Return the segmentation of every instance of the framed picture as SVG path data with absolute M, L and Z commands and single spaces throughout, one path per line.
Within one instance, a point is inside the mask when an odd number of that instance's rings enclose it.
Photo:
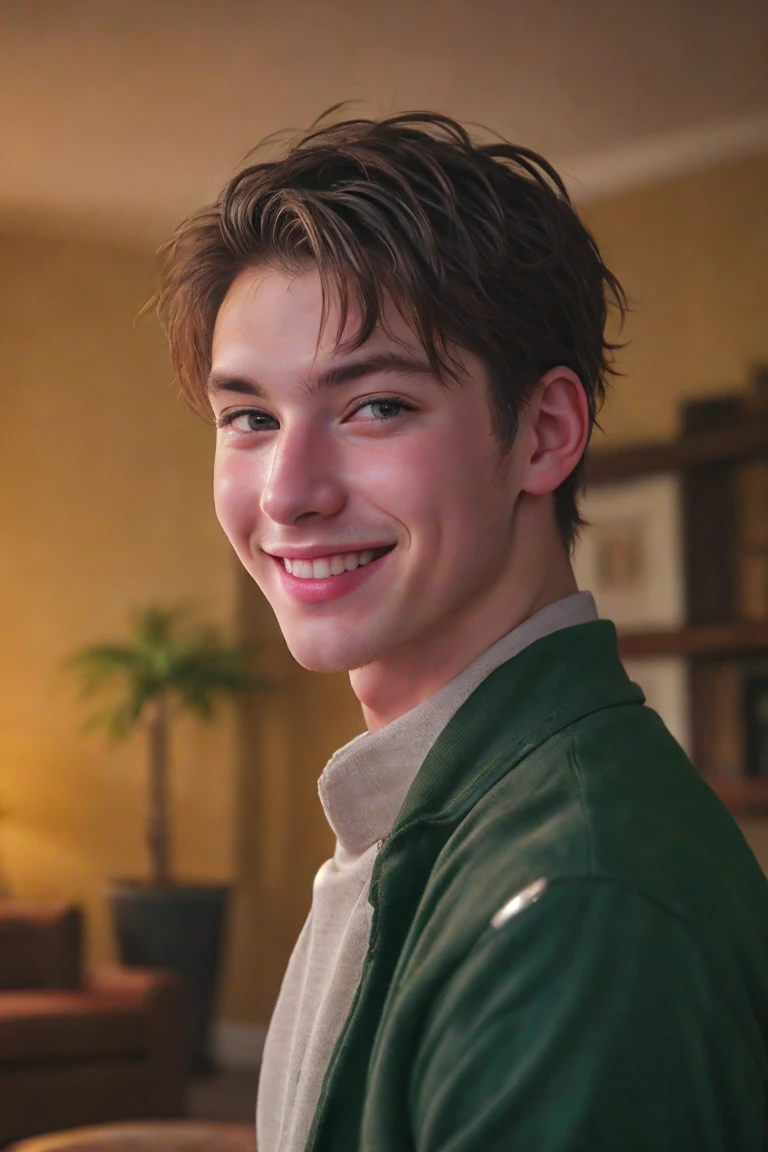
M 683 628 L 685 620 L 685 591 L 680 477 L 670 473 L 605 485 L 588 492 L 580 506 L 586 522 L 574 554 L 574 569 L 579 587 L 594 594 L 600 616 L 612 620 L 621 632 Z M 690 693 L 688 664 L 679 656 L 625 660 L 627 671 L 645 692 L 647 704 L 660 714 L 668 728 L 687 753 L 691 754 Z
M 587 492 L 580 506 L 587 523 L 583 530 L 574 555 L 574 568 L 579 587 L 593 593 L 601 616 L 612 620 L 623 631 L 682 627 L 685 619 L 685 599 L 680 478 L 675 474 L 661 474 L 602 486 Z

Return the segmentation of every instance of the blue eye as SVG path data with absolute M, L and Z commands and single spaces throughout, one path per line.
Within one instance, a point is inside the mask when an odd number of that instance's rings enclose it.
M 376 419 L 390 419 L 399 415 L 403 408 L 403 404 L 399 401 L 391 399 L 373 400 L 367 405 Z
M 279 425 L 275 418 L 267 413 L 257 410 L 250 409 L 231 412 L 224 415 L 218 422 L 219 428 L 229 428 L 236 432 L 242 433 L 267 431 L 276 429 Z
M 245 419 L 248 430 L 253 431 L 258 431 L 275 426 L 276 422 L 274 418 L 262 412 L 256 411 L 248 411 L 241 414 Z

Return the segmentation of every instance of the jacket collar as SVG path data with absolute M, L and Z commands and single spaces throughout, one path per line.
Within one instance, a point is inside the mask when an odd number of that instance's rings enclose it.
M 457 711 L 427 755 L 404 802 L 390 839 L 413 825 L 424 822 L 454 822 L 523 758 L 565 727 L 590 714 L 609 707 L 645 701 L 641 689 L 630 680 L 620 660 L 615 627 L 610 621 L 596 621 L 566 628 L 540 639 L 492 672 Z

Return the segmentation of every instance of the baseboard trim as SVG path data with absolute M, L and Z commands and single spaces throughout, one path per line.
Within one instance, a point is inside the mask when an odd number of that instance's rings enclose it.
M 259 1067 L 266 1034 L 266 1027 L 255 1025 L 244 1025 L 227 1022 L 223 1022 L 215 1026 L 213 1040 L 214 1057 L 219 1067 L 235 1069 L 255 1069 Z

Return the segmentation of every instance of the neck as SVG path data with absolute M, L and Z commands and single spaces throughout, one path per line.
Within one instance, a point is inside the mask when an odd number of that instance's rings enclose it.
M 378 730 L 428 699 L 457 676 L 498 640 L 541 609 L 578 591 L 567 553 L 554 524 L 554 517 L 542 518 L 541 497 L 520 496 L 517 506 L 508 563 L 486 595 L 470 605 L 462 605 L 451 618 L 442 618 L 429 633 L 423 633 L 413 642 L 392 651 L 373 663 L 349 673 L 351 685 L 360 703 L 369 731 Z

